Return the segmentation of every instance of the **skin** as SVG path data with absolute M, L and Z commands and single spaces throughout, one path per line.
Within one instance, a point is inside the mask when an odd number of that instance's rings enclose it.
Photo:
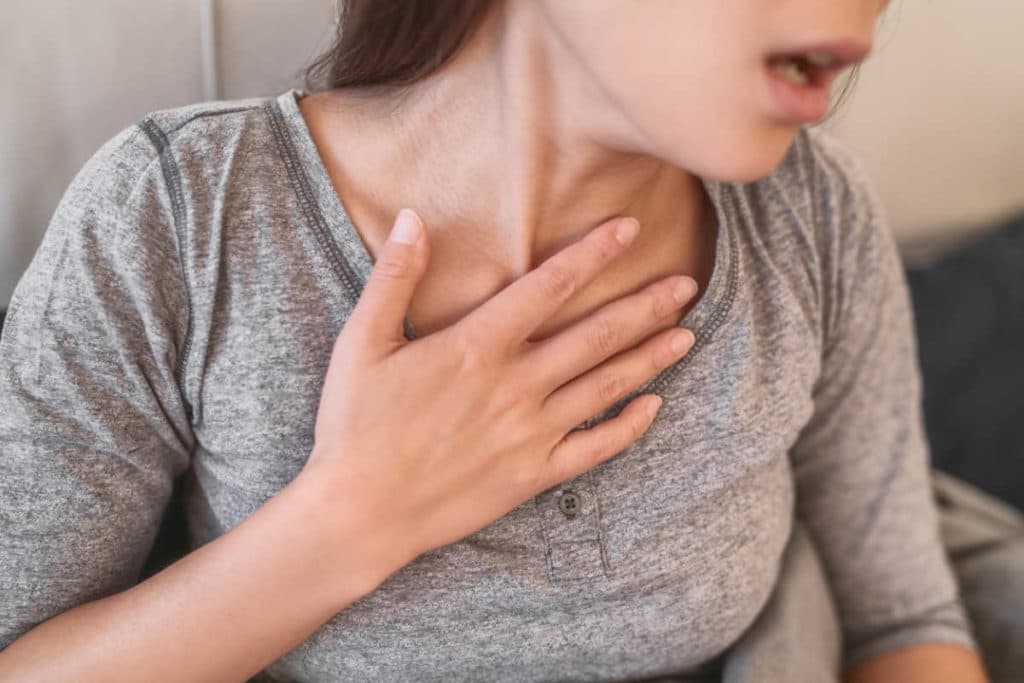
M 340 197 L 373 257 L 381 251 L 395 214 L 402 206 L 415 206 L 430 236 L 431 260 L 407 313 L 420 336 L 451 324 L 601 222 L 615 215 L 635 216 L 643 227 L 630 250 L 583 288 L 530 338 L 547 337 L 627 292 L 672 273 L 690 274 L 704 291 L 712 270 L 717 222 L 700 178 L 744 183 L 768 175 L 783 158 L 800 125 L 785 118 L 772 101 L 761 69 L 767 54 L 814 42 L 852 38 L 870 43 L 888 0 L 718 0 L 711 2 L 644 0 L 641 12 L 636 0 L 499 1 L 459 53 L 441 69 L 393 98 L 353 91 L 319 93 L 305 97 L 299 104 Z M 988 680 L 975 653 L 952 644 L 926 643 L 878 656 L 845 673 L 848 683 L 887 681 L 967 682 Z M 696 298 L 667 322 L 674 325 L 691 308 Z

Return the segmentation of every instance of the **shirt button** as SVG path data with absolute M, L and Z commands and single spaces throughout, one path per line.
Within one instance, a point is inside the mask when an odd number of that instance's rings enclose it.
M 558 505 L 560 510 L 568 517 L 573 517 L 578 513 L 580 505 L 580 500 L 578 495 L 570 489 L 561 493 L 558 499 Z

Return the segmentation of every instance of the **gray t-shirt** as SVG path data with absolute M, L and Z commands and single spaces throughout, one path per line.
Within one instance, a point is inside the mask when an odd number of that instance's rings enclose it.
M 703 181 L 719 216 L 717 250 L 711 283 L 681 324 L 696 331 L 692 352 L 584 425 L 611 417 L 637 394 L 655 392 L 665 399 L 651 430 L 612 460 L 540 494 L 463 540 L 426 553 L 337 615 L 267 670 L 282 681 L 629 680 L 707 668 L 751 625 L 771 593 L 795 514 L 805 521 L 828 574 L 842 623 L 847 664 L 911 643 L 935 640 L 974 646 L 937 530 L 920 405 L 920 383 L 908 290 L 877 196 L 856 161 L 823 131 L 802 128 L 779 167 L 751 184 Z M 190 544 L 197 547 L 236 526 L 296 476 L 312 448 L 316 411 L 332 347 L 374 264 L 331 184 L 291 91 L 269 98 L 203 103 L 153 113 L 105 143 L 74 178 L 14 293 L 0 349 L 0 648 L 45 619 L 136 583 L 177 476 L 184 474 Z M 576 495 L 576 514 L 564 504 L 566 491 Z

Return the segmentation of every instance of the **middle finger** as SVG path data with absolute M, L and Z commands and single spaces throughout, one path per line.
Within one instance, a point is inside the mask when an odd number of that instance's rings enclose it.
M 524 367 L 529 368 L 532 382 L 536 382 L 549 393 L 599 364 L 612 355 L 634 345 L 654 332 L 665 327 L 673 315 L 696 295 L 697 283 L 692 277 L 672 275 L 648 286 L 637 293 L 618 299 L 603 306 L 589 316 L 551 337 L 535 343 L 533 348 L 526 355 Z

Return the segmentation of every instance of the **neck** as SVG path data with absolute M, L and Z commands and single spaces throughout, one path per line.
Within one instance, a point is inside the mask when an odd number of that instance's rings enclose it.
M 409 206 L 419 213 L 434 244 L 486 268 L 493 268 L 514 280 L 602 222 L 616 215 L 631 215 L 641 221 L 641 232 L 632 250 L 654 244 L 660 232 L 698 229 L 704 192 L 697 177 L 653 157 L 632 151 L 620 143 L 629 124 L 614 113 L 621 110 L 597 90 L 557 36 L 550 35 L 535 3 L 495 3 L 499 10 L 491 13 L 460 52 L 441 69 L 413 86 L 396 102 L 336 90 L 324 108 L 323 134 L 329 139 L 342 132 L 336 127 L 349 125 L 360 134 L 347 137 L 337 156 L 350 167 L 358 159 L 359 186 L 385 189 L 386 194 L 342 197 L 375 223 L 388 227 L 400 207 Z M 337 117 L 332 124 L 331 109 L 345 112 L 344 124 Z M 339 187 L 350 187 L 349 178 L 336 178 Z

